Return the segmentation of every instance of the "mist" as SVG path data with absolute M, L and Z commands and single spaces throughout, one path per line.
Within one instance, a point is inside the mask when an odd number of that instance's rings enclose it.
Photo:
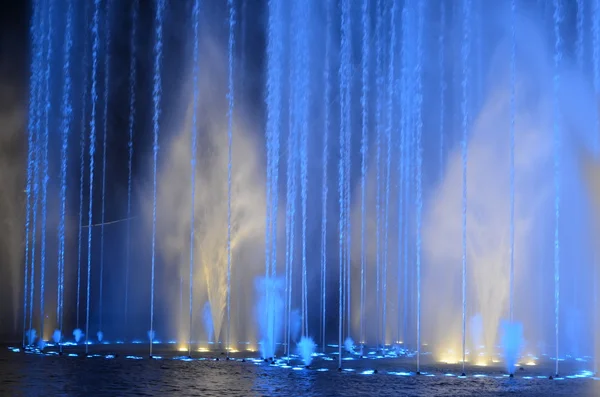
M 15 83 L 4 81 L 0 93 L 0 237 L 0 256 L 2 263 L 0 274 L 10 281 L 4 281 L 0 299 L 3 303 L 0 312 L 0 318 L 5 318 L 9 320 L 10 325 L 1 329 L 15 335 L 18 331 L 18 323 L 23 291 L 22 282 L 22 265 L 24 254 L 23 236 L 24 224 L 24 192 L 25 168 L 26 160 L 23 149 L 25 142 L 23 138 L 26 127 L 26 104 L 20 100 L 20 87 Z
M 27 89 L 28 71 L 22 35 L 27 33 L 27 27 L 18 25 L 14 22 L 22 20 L 26 12 L 18 7 L 13 7 L 2 12 L 0 35 L 0 202 L 0 274 L 1 280 L 0 285 L 0 318 L 4 320 L 0 330 L 0 340 L 18 335 L 21 327 L 19 323 L 23 297 L 23 284 L 22 263 L 24 255 L 24 247 L 23 240 L 24 226 L 26 163 Z
M 213 333 L 216 341 L 225 341 L 225 332 L 227 299 L 228 173 L 227 97 L 222 93 L 227 92 L 227 55 L 223 46 L 208 36 L 202 41 L 199 67 L 201 71 L 197 87 L 193 86 L 193 79 L 190 73 L 182 90 L 182 106 L 186 109 L 182 124 L 175 121 L 166 128 L 168 138 L 163 141 L 158 180 L 158 216 L 157 251 L 169 280 L 161 280 L 162 290 L 168 293 L 161 298 L 170 309 L 164 321 L 172 325 L 171 332 L 177 332 L 178 342 L 188 341 L 189 319 L 190 255 L 193 254 L 193 317 L 199 320 L 206 301 L 210 306 L 213 330 L 204 329 L 204 324 L 194 324 L 192 337 L 196 340 L 205 340 Z M 258 128 L 251 119 L 244 117 L 244 100 L 237 100 L 235 104 L 233 126 L 231 193 L 231 263 L 232 341 L 239 337 L 244 340 L 255 335 L 255 323 L 253 319 L 253 280 L 264 267 L 264 248 L 265 206 L 263 172 L 260 162 L 260 151 L 253 132 Z M 194 223 L 193 251 L 190 253 L 190 234 L 192 207 L 191 189 L 192 133 L 197 133 L 197 154 L 195 168 L 195 194 L 193 207 Z M 151 224 L 152 210 L 152 194 L 146 194 L 147 221 Z M 193 130 L 194 90 L 198 91 L 197 126 Z
M 518 19 L 516 57 L 514 170 L 515 206 L 514 221 L 515 321 L 524 323 L 525 352 L 540 354 L 552 351 L 540 342 L 552 340 L 554 320 L 554 248 L 555 183 L 553 163 L 555 153 L 554 120 L 553 49 L 546 46 L 541 25 L 523 16 Z M 510 222 L 510 89 L 510 44 L 507 36 L 493 50 L 481 110 L 474 115 L 468 139 L 467 186 L 467 317 L 481 316 L 483 324 L 482 345 L 475 343 L 477 336 L 467 331 L 467 344 L 474 350 L 481 349 L 488 361 L 497 351 L 502 321 L 508 319 L 509 310 Z M 591 249 L 589 215 L 590 207 L 577 157 L 580 149 L 591 153 L 596 113 L 594 96 L 586 84 L 586 76 L 567 60 L 561 64 L 557 107 L 560 111 L 560 225 L 561 323 L 568 329 L 561 334 L 562 351 L 575 352 L 585 344 L 589 349 L 591 323 L 583 313 L 590 313 L 590 284 L 584 275 L 590 268 Z M 449 154 L 443 178 L 434 189 L 426 206 L 423 228 L 423 245 L 426 264 L 423 285 L 426 340 L 434 346 L 437 357 L 447 361 L 460 361 L 462 326 L 462 223 L 463 165 L 459 146 Z

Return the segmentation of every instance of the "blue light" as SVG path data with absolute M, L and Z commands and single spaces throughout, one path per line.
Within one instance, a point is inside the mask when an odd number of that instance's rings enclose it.
M 177 356 L 179 357 L 174 357 L 173 360 L 185 361 L 186 362 L 194 361 L 195 360 L 186 356 Z
M 409 372 L 388 372 L 388 374 L 399 376 L 410 376 L 413 374 Z

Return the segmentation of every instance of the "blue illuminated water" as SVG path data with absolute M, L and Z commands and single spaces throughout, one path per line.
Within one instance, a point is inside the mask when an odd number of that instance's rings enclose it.
M 76 309 L 76 328 L 80 328 L 81 279 L 81 274 L 83 242 L 83 232 L 84 226 L 83 222 L 84 212 L 84 191 L 85 169 L 86 138 L 87 134 L 87 121 L 89 78 L 88 70 L 89 66 L 89 50 L 88 41 L 89 33 L 86 28 L 86 32 L 83 36 L 84 45 L 82 62 L 83 72 L 81 90 L 81 105 L 80 134 L 79 141 L 80 145 L 79 162 L 79 203 L 77 236 L 77 244 L 78 248 L 77 255 L 77 276 Z M 83 20 L 86 27 L 88 26 L 89 3 L 85 3 Z
M 462 10 L 463 14 L 462 22 L 463 24 L 462 31 L 463 39 L 461 48 L 462 64 L 462 137 L 461 145 L 462 173 L 462 352 L 463 372 L 464 370 L 466 355 L 466 329 L 467 307 L 467 221 L 467 163 L 468 137 L 470 117 L 469 110 L 470 71 L 471 35 L 471 0 L 463 0 Z
M 228 64 L 228 110 L 227 114 L 228 122 L 228 177 L 227 179 L 228 183 L 227 196 L 228 194 L 227 217 L 227 327 L 226 344 L 229 355 L 230 343 L 230 334 L 231 290 L 231 268 L 232 264 L 231 247 L 231 213 L 232 191 L 232 155 L 233 133 L 234 90 L 234 56 L 235 36 L 234 29 L 236 22 L 235 8 L 233 0 L 228 0 L 229 16 Z
M 381 238 L 380 234 L 381 230 L 381 145 L 383 125 L 383 116 L 384 78 L 383 55 L 384 38 L 383 25 L 383 2 L 380 0 L 377 7 L 376 32 L 376 66 L 375 70 L 376 76 L 376 113 L 375 117 L 376 125 L 375 129 L 376 135 L 376 236 L 376 317 L 376 341 L 378 347 L 385 342 L 381 340 L 381 335 L 382 331 L 380 322 L 381 317 L 380 310 L 381 261 L 380 254 Z
M 440 4 L 440 31 L 438 39 L 438 43 L 439 53 L 438 57 L 439 63 L 438 69 L 440 74 L 439 79 L 440 83 L 439 86 L 440 90 L 439 97 L 439 112 L 440 110 L 439 129 L 440 134 L 439 143 L 439 153 L 440 175 L 440 180 L 444 175 L 445 149 L 445 128 L 446 106 L 446 73 L 445 46 L 446 40 L 445 36 L 446 26 L 446 2 L 441 1 Z
M 399 197 L 399 206 L 398 211 L 399 215 L 398 246 L 398 274 L 403 276 L 399 277 L 398 288 L 398 296 L 402 295 L 403 304 L 402 309 L 402 326 L 398 326 L 398 333 L 402 328 L 402 338 L 406 341 L 408 337 L 408 299 L 409 293 L 408 274 L 408 223 L 405 221 L 408 213 L 409 203 L 411 136 L 412 127 L 411 124 L 411 102 L 412 96 L 409 89 L 412 74 L 410 70 L 410 65 L 409 58 L 410 54 L 409 39 L 409 16 L 408 7 L 403 7 L 402 14 L 402 74 L 401 79 L 402 83 L 401 94 L 401 105 L 403 110 L 401 116 L 401 143 L 399 163 L 400 186 Z M 397 308 L 400 310 L 400 303 Z
M 190 224 L 190 230 L 189 277 L 189 323 L 188 346 L 188 356 L 191 356 L 193 332 L 194 272 L 194 261 L 195 219 L 196 172 L 197 140 L 198 114 L 199 88 L 199 38 L 200 0 L 195 0 L 192 14 L 194 42 L 193 45 L 193 98 L 192 129 L 191 134 L 192 138 L 191 155 L 191 160 L 190 164 L 191 170 L 191 179 L 190 183 L 191 187 Z M 207 302 L 204 309 L 205 314 L 204 317 L 206 320 L 206 310 L 210 311 L 210 304 Z M 212 327 L 207 327 L 206 330 L 212 330 Z M 209 336 L 208 341 L 212 340 Z M 210 316 L 211 321 L 213 316 Z
M 298 344 L 299 353 L 305 366 L 310 366 L 313 360 L 313 354 L 316 348 L 316 345 L 312 339 L 307 337 L 303 336 Z
M 524 342 L 523 337 L 523 326 L 521 323 L 511 322 L 507 322 L 502 325 L 501 345 L 503 346 L 504 359 L 505 366 L 507 373 L 512 374 L 515 372 Z
M 596 95 L 600 92 L 600 0 L 594 0 L 592 14 L 592 56 L 593 78 L 593 84 Z M 598 302 L 598 271 L 596 267 L 593 276 L 594 280 L 593 289 L 593 300 L 595 306 Z M 600 137 L 595 133 L 594 146 L 594 155 L 598 157 L 600 150 Z M 600 130 L 600 114 L 597 112 L 595 123 L 596 131 Z M 597 311 L 594 311 L 594 323 L 597 328 L 598 325 L 598 315 Z M 598 373 L 598 362 L 596 359 L 594 366 L 594 373 Z
M 123 305 L 124 309 L 124 324 L 126 330 L 129 318 L 129 288 L 131 249 L 131 228 L 132 206 L 132 171 L 134 147 L 133 142 L 134 133 L 136 122 L 136 95 L 135 88 L 137 81 L 137 66 L 136 62 L 137 52 L 137 47 L 136 43 L 139 8 L 139 0 L 134 0 L 132 4 L 131 22 L 132 22 L 130 37 L 129 79 L 129 107 L 128 130 L 128 160 L 127 207 L 126 253 L 125 274 L 124 301 Z
M 558 0 L 554 0 L 554 11 L 553 16 L 555 41 L 554 48 L 554 79 L 553 90 L 554 94 L 553 111 L 554 162 L 553 166 L 554 172 L 554 259 L 554 293 L 555 315 L 555 355 L 556 359 L 555 372 L 558 377 L 559 359 L 559 353 L 560 297 L 560 227 L 559 223 L 560 219 L 561 201 L 561 180 L 560 176 L 561 172 L 561 124 L 559 94 L 560 84 L 560 72 L 562 57 L 562 40 L 560 26 L 563 18 L 562 3 Z
M 31 21 L 30 32 L 33 57 L 32 55 L 30 78 L 30 94 L 28 113 L 28 140 L 26 194 L 25 235 L 24 275 L 23 300 L 23 346 L 25 346 L 27 341 L 27 319 L 30 318 L 29 327 L 31 329 L 33 301 L 33 293 L 34 285 L 32 280 L 31 285 L 31 300 L 29 296 L 29 285 L 30 287 L 29 272 L 33 281 L 34 269 L 35 243 L 35 221 L 31 225 L 32 211 L 36 212 L 35 203 L 32 203 L 32 197 L 35 174 L 34 173 L 36 161 L 36 140 L 40 102 L 38 101 L 41 81 L 41 47 L 41 40 L 39 28 L 41 16 L 39 4 L 34 4 L 34 10 Z M 30 228 L 32 237 L 31 248 L 30 247 Z M 29 259 L 31 255 L 31 263 Z
M 329 183 L 328 177 L 329 157 L 329 138 L 331 125 L 330 116 L 331 85 L 330 76 L 330 59 L 329 55 L 331 50 L 332 0 L 325 0 L 326 8 L 325 41 L 325 50 L 323 78 L 325 87 L 323 105 L 324 113 L 322 163 L 321 200 L 321 239 L 320 243 L 321 247 L 320 256 L 320 304 L 321 308 L 320 312 L 321 332 L 321 348 L 324 353 L 326 347 L 326 324 L 327 302 L 326 298 L 327 286 L 327 243 L 328 205 Z
M 29 325 L 27 330 L 29 345 L 33 344 L 35 338 L 31 335 L 35 335 L 34 324 L 34 305 L 35 279 L 37 235 L 37 220 L 39 201 L 39 163 L 41 159 L 41 134 L 43 110 L 44 110 L 42 94 L 44 89 L 43 82 L 44 71 L 42 67 L 44 60 L 44 47 L 43 43 L 46 24 L 46 15 L 40 11 L 39 20 L 39 29 L 38 34 L 33 36 L 34 42 L 33 48 L 37 49 L 34 65 L 35 81 L 37 81 L 37 92 L 34 99 L 36 106 L 35 112 L 34 135 L 32 138 L 33 150 L 32 156 L 33 158 L 33 194 L 31 244 L 30 266 L 29 309 Z
M 579 68 L 584 68 L 585 46 L 585 33 L 584 29 L 585 13 L 585 4 L 584 0 L 577 0 L 576 5 L 576 35 L 575 54 L 576 62 Z
M 269 277 L 256 280 L 256 291 L 259 296 L 257 304 L 256 311 L 259 327 L 260 349 L 261 357 L 266 358 L 276 357 L 278 338 L 283 328 L 284 301 L 285 302 L 283 279 Z
M 94 1 L 94 9 L 92 31 L 93 46 L 92 47 L 92 67 L 91 104 L 90 128 L 89 137 L 89 188 L 88 225 L 87 258 L 87 268 L 86 309 L 86 329 L 85 331 L 86 353 L 88 348 L 90 317 L 90 295 L 92 252 L 92 222 L 94 175 L 94 170 L 96 139 L 96 123 L 98 100 L 97 75 L 98 75 L 98 60 L 99 42 L 100 0 Z
M 210 343 L 214 341 L 213 336 L 214 338 L 214 329 L 213 318 L 212 316 L 210 302 L 205 302 L 202 312 L 204 329 L 207 335 L 207 341 Z M 191 355 L 191 342 L 187 342 L 189 343 L 188 348 L 188 355 Z
M 301 368 L 294 370 L 279 365 L 273 366 L 261 362 L 219 361 L 181 357 L 177 359 L 147 360 L 141 352 L 133 354 L 99 354 L 86 358 L 80 355 L 61 357 L 55 355 L 17 354 L 3 348 L 0 352 L 0 366 L 5 382 L 0 384 L 0 395 L 36 395 L 43 389 L 48 395 L 60 395 L 65 389 L 76 395 L 89 395 L 90 388 L 98 395 L 123 395 L 133 391 L 151 396 L 162 396 L 166 394 L 175 394 L 179 396 L 195 396 L 201 389 L 204 396 L 236 395 L 245 396 L 261 395 L 278 396 L 297 396 L 298 390 L 302 390 L 302 395 L 312 397 L 331 395 L 341 396 L 372 395 L 375 389 L 378 396 L 391 397 L 405 394 L 408 389 L 413 396 L 450 395 L 471 394 L 481 396 L 510 395 L 514 394 L 547 396 L 560 395 L 596 395 L 595 381 L 583 372 L 551 382 L 538 371 L 527 371 L 523 376 L 517 372 L 515 380 L 503 376 L 498 372 L 483 368 L 468 378 L 457 377 L 456 373 L 430 372 L 417 378 L 410 370 L 397 367 L 390 362 L 380 367 L 377 374 L 369 365 L 347 368 L 355 370 L 338 373 L 328 362 L 315 357 L 309 370 Z M 138 381 L 153 387 L 141 387 Z M 352 365 L 357 365 L 357 361 L 351 361 Z M 36 371 L 29 370 L 35 365 Z
M 295 116 L 295 126 L 298 130 L 299 136 L 300 178 L 301 218 L 301 287 L 301 308 L 302 318 L 301 335 L 306 338 L 308 334 L 308 308 L 307 250 L 307 205 L 308 183 L 308 109 L 310 97 L 310 93 L 308 84 L 310 76 L 308 74 L 309 50 L 307 33 L 308 1 L 295 2 L 292 11 L 296 23 L 292 54 L 294 87 L 297 92 L 294 96 Z
M 41 247 L 40 270 L 40 334 L 44 336 L 45 312 L 45 287 L 46 265 L 47 225 L 47 204 L 49 173 L 49 140 L 51 117 L 50 92 L 52 91 L 50 78 L 51 74 L 51 65 L 53 58 L 52 44 L 53 30 L 53 19 L 54 1 L 50 0 L 48 5 L 47 16 L 48 29 L 45 33 L 44 39 L 45 47 L 44 62 L 45 66 L 43 87 L 44 93 L 44 127 L 43 136 L 41 139 L 42 184 L 41 211 Z M 40 340 L 40 346 L 43 346 L 43 340 Z
M 395 73 L 396 35 L 397 15 L 398 11 L 395 1 L 391 6 L 390 15 L 390 20 L 391 30 L 389 46 L 389 60 L 387 80 L 387 107 L 386 111 L 387 115 L 386 132 L 386 158 L 384 207 L 385 221 L 384 225 L 383 256 L 382 283 L 382 323 L 383 337 L 382 341 L 385 345 L 386 340 L 387 320 L 387 300 L 388 252 L 389 243 L 390 193 L 392 153 L 392 133 L 394 118 L 393 106 L 395 102 Z
M 509 300 L 509 320 L 513 322 L 514 314 L 514 256 L 515 222 L 515 129 L 516 105 L 515 93 L 516 73 L 516 0 L 511 0 L 511 42 L 510 65 L 510 164 L 509 168 L 510 178 L 510 210 L 509 233 L 510 277 L 509 283 L 510 285 Z
M 424 0 L 419 0 L 417 7 L 417 40 L 416 45 L 417 49 L 416 64 L 415 70 L 416 76 L 415 104 L 416 110 L 416 158 L 415 162 L 416 174 L 416 247 L 416 272 L 417 294 L 417 318 L 416 322 L 417 342 L 417 371 L 420 371 L 421 339 L 421 268 L 422 220 L 423 201 L 422 194 L 422 181 L 423 145 L 422 141 L 423 129 L 422 111 L 423 97 L 423 43 L 425 12 L 425 7 Z
M 162 82 L 162 78 L 163 28 L 163 21 L 166 4 L 166 0 L 158 0 L 154 17 L 155 28 L 153 82 L 153 115 L 152 119 L 153 125 L 153 200 L 152 223 L 152 247 L 150 309 L 150 330 L 148 331 L 149 337 L 150 355 L 152 355 L 152 344 L 155 333 L 154 330 L 154 311 L 155 289 L 156 246 L 157 190 L 157 175 L 160 127 L 159 122 L 161 110 Z
M 59 331 L 63 330 L 63 314 L 64 297 L 65 233 L 67 181 L 68 136 L 71 130 L 72 115 L 71 94 L 71 59 L 73 19 L 74 9 L 73 2 L 69 0 L 67 8 L 67 19 L 63 49 L 63 55 L 64 59 L 63 72 L 62 120 L 61 129 L 62 140 L 61 151 L 61 165 L 60 178 L 61 182 L 60 199 L 60 218 L 58 232 L 59 239 L 58 256 L 58 277 L 57 284 L 58 288 L 57 307 L 57 322 Z
M 286 353 L 289 357 L 291 353 L 290 348 L 292 321 L 292 309 L 293 276 L 295 245 L 295 222 L 297 195 L 296 181 L 297 177 L 297 152 L 295 149 L 298 143 L 298 138 L 296 129 L 293 124 L 293 119 L 295 114 L 291 101 L 289 101 L 289 113 L 290 113 L 288 125 L 287 160 L 286 220 L 286 240 L 285 263 L 285 292 L 286 298 L 285 313 L 286 321 L 285 326 Z
M 99 307 L 98 312 L 99 318 L 98 323 L 98 327 L 100 331 L 102 330 L 103 310 L 104 274 L 104 256 L 105 252 L 104 248 L 106 195 L 106 168 L 108 137 L 107 138 L 108 126 L 108 114 L 109 102 L 110 80 L 111 44 L 111 34 L 110 25 L 112 0 L 107 0 L 105 9 L 104 22 L 104 74 L 103 97 L 103 117 L 102 125 L 103 129 L 102 148 L 102 191 L 100 233 L 100 262 Z
M 585 368 L 598 365 L 574 352 L 593 346 L 597 280 L 591 279 L 593 250 L 588 241 L 597 199 L 585 192 L 586 153 L 598 154 L 600 137 L 591 126 L 600 118 L 582 105 L 595 108 L 589 88 L 600 91 L 600 23 L 590 16 L 600 13 L 600 1 L 540 4 L 540 9 L 512 0 L 496 15 L 472 0 L 428 6 L 424 0 L 400 3 L 378 1 L 268 2 L 264 64 L 250 56 L 253 14 L 244 3 L 229 0 L 223 5 L 227 23 L 222 36 L 206 39 L 212 11 L 197 0 L 178 8 L 165 0 L 155 0 L 148 15 L 139 0 L 129 4 L 123 30 L 113 1 L 80 4 L 72 0 L 59 9 L 57 1 L 38 2 L 32 17 L 27 167 L 24 193 L 23 344 L 53 340 L 62 348 L 85 339 L 85 351 L 136 337 L 152 353 L 159 336 L 192 359 L 208 345 L 211 355 L 260 350 L 262 355 L 284 360 L 297 371 L 323 353 L 346 373 L 376 375 L 374 368 L 353 368 L 348 362 L 374 359 L 409 358 L 413 366 L 389 372 L 400 374 L 423 371 L 426 360 L 447 360 L 467 370 L 465 363 L 501 362 L 506 371 L 532 357 L 558 362 L 581 359 Z M 206 265 L 215 259 L 226 281 L 217 286 L 224 301 L 222 309 L 207 303 Z M 539 41 L 552 38 L 546 61 L 525 14 L 551 27 Z M 523 353 L 502 336 L 502 322 L 522 325 Z M 205 199 L 215 194 L 223 209 L 213 226 L 206 219 Z M 189 43 L 179 48 L 178 12 L 184 11 Z M 102 127 L 102 178 L 96 178 L 98 133 Z M 127 225 L 108 227 L 107 213 L 119 213 Z M 115 167 L 123 170 L 122 180 L 111 175 L 111 160 L 127 152 Z M 112 152 L 112 129 L 122 131 L 121 149 Z M 223 162 L 220 175 L 211 168 L 213 158 Z M 472 316 L 480 322 L 477 330 L 465 327 Z M 574 22 L 572 35 L 566 31 L 567 15 Z M 126 49 L 115 44 L 123 31 Z M 356 341 L 356 347 L 344 350 L 344 341 Z M 251 79 L 254 66 L 261 68 L 258 79 Z M 129 118 L 116 117 L 120 104 Z M 181 178 L 163 177 L 172 168 Z M 485 19 L 507 21 L 500 28 Z M 567 262 L 573 267 L 561 284 Z M 127 179 L 127 189 L 111 188 Z M 150 46 L 142 45 L 141 37 L 151 37 Z M 523 249 L 524 237 L 536 242 Z M 373 358 L 358 357 L 371 348 Z M 225 333 L 213 334 L 226 321 Z M 70 148 L 78 139 L 80 152 Z M 554 13 L 542 16 L 542 6 Z M 82 26 L 90 33 L 74 34 Z M 205 241 L 217 236 L 212 248 Z M 137 195 L 136 186 L 149 191 Z
M 339 300 L 338 321 L 338 336 L 339 368 L 342 368 L 342 350 L 344 313 L 343 309 L 344 272 L 345 265 L 344 256 L 344 244 L 346 240 L 348 214 L 346 214 L 346 188 L 347 166 L 346 157 L 348 149 L 347 143 L 350 118 L 350 59 L 351 55 L 350 30 L 350 0 L 343 0 L 341 7 L 341 59 L 339 71 L 340 87 L 340 116 L 341 118 L 339 140 L 339 147 L 340 155 L 338 169 L 338 181 L 340 213 L 339 228 L 339 291 L 338 296 Z
M 281 108 L 277 105 L 281 104 L 282 58 L 282 47 L 279 38 L 281 34 L 281 14 L 282 8 L 280 3 L 276 1 L 269 1 L 268 41 L 267 46 L 267 67 L 268 73 L 266 101 L 267 105 L 266 145 L 267 157 L 266 200 L 265 255 L 265 301 L 270 301 L 269 279 L 272 272 L 276 271 L 277 256 L 276 252 L 277 238 L 276 228 L 277 222 L 278 181 L 279 139 L 279 130 L 282 124 L 281 117 Z M 257 314 L 266 318 L 266 331 L 268 340 L 274 340 L 274 335 L 272 334 L 274 315 L 270 310 L 269 305 L 265 305 L 265 313 Z
M 270 208 L 271 212 L 271 219 L 270 232 L 271 238 L 270 279 L 275 280 L 277 276 L 277 266 L 278 260 L 277 256 L 278 234 L 279 192 L 279 171 L 280 149 L 280 134 L 278 130 L 282 126 L 280 108 L 274 118 L 274 122 L 272 134 L 271 149 L 272 158 L 271 165 L 271 186 L 270 190 L 271 198 Z M 279 334 L 277 331 L 280 329 L 281 319 L 280 321 L 281 311 L 269 310 L 270 336 L 271 340 L 276 341 Z M 280 69 L 279 75 L 276 74 L 276 87 L 274 87 L 276 94 L 273 99 L 276 103 L 281 97 L 282 73 Z M 275 68 L 280 68 L 282 60 L 282 53 L 281 43 L 274 43 L 277 47 L 276 63 Z M 281 21 L 277 19 L 277 35 L 281 27 Z M 278 295 L 275 299 L 282 299 Z M 275 12 L 276 17 L 279 12 Z
M 600 0 L 594 0 L 593 4 L 592 21 L 592 45 L 593 81 L 594 87 L 596 92 L 600 92 Z
M 360 234 L 360 331 L 360 343 L 363 344 L 365 339 L 365 299 L 366 287 L 365 283 L 366 251 L 365 245 L 366 213 L 366 190 L 367 164 L 367 155 L 369 148 L 369 110 L 368 105 L 369 101 L 370 67 L 370 44 L 371 38 L 369 22 L 369 15 L 370 9 L 368 0 L 363 0 L 361 7 L 362 16 L 361 20 L 362 24 L 361 63 L 362 70 L 361 79 L 361 113 L 362 117 L 361 122 L 361 211 Z

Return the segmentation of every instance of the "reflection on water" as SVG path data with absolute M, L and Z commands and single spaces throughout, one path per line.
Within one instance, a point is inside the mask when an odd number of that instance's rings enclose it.
M 509 394 L 550 396 L 555 395 L 592 395 L 600 381 L 567 377 L 552 382 L 544 376 L 525 375 L 512 379 L 484 369 L 466 378 L 429 373 L 418 376 L 408 372 L 395 372 L 388 368 L 376 372 L 366 369 L 339 372 L 332 370 L 327 371 L 281 368 L 258 362 L 199 360 L 149 360 L 145 357 L 139 360 L 126 359 L 123 355 L 109 359 L 101 355 L 92 358 L 76 357 L 43 356 L 31 354 L 13 353 L 3 348 L 0 353 L 0 396 L 349 396 L 366 395 L 393 396 L 474 395 L 480 396 Z M 368 362 L 372 360 L 358 360 L 357 364 Z M 390 367 L 390 363 L 382 363 L 383 368 Z M 317 360 L 323 365 L 327 361 Z

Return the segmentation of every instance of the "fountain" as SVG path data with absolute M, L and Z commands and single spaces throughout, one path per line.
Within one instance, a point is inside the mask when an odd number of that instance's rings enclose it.
M 154 359 L 173 343 L 191 359 L 194 352 L 237 358 L 241 351 L 256 351 L 273 366 L 314 366 L 333 361 L 339 370 L 353 370 L 354 360 L 383 359 L 421 375 L 441 361 L 458 375 L 480 366 L 502 366 L 509 376 L 531 355 L 551 366 L 554 377 L 573 361 L 591 370 L 595 365 L 597 284 L 593 240 L 595 200 L 589 174 L 600 149 L 595 93 L 600 92 L 599 3 L 547 1 L 541 6 L 515 0 L 484 9 L 481 0 L 439 3 L 342 0 L 338 11 L 335 1 L 268 1 L 263 61 L 254 60 L 249 11 L 233 0 L 222 6 L 156 0 L 150 8 L 138 0 L 127 4 L 127 35 L 123 41 L 118 1 L 69 2 L 64 15 L 54 12 L 55 1 L 35 2 L 31 31 L 32 54 L 24 226 L 22 343 L 29 348 L 99 350 L 121 344 L 125 350 L 143 342 Z M 574 37 L 566 30 L 567 16 L 575 15 Z M 141 41 L 153 37 L 149 47 Z

